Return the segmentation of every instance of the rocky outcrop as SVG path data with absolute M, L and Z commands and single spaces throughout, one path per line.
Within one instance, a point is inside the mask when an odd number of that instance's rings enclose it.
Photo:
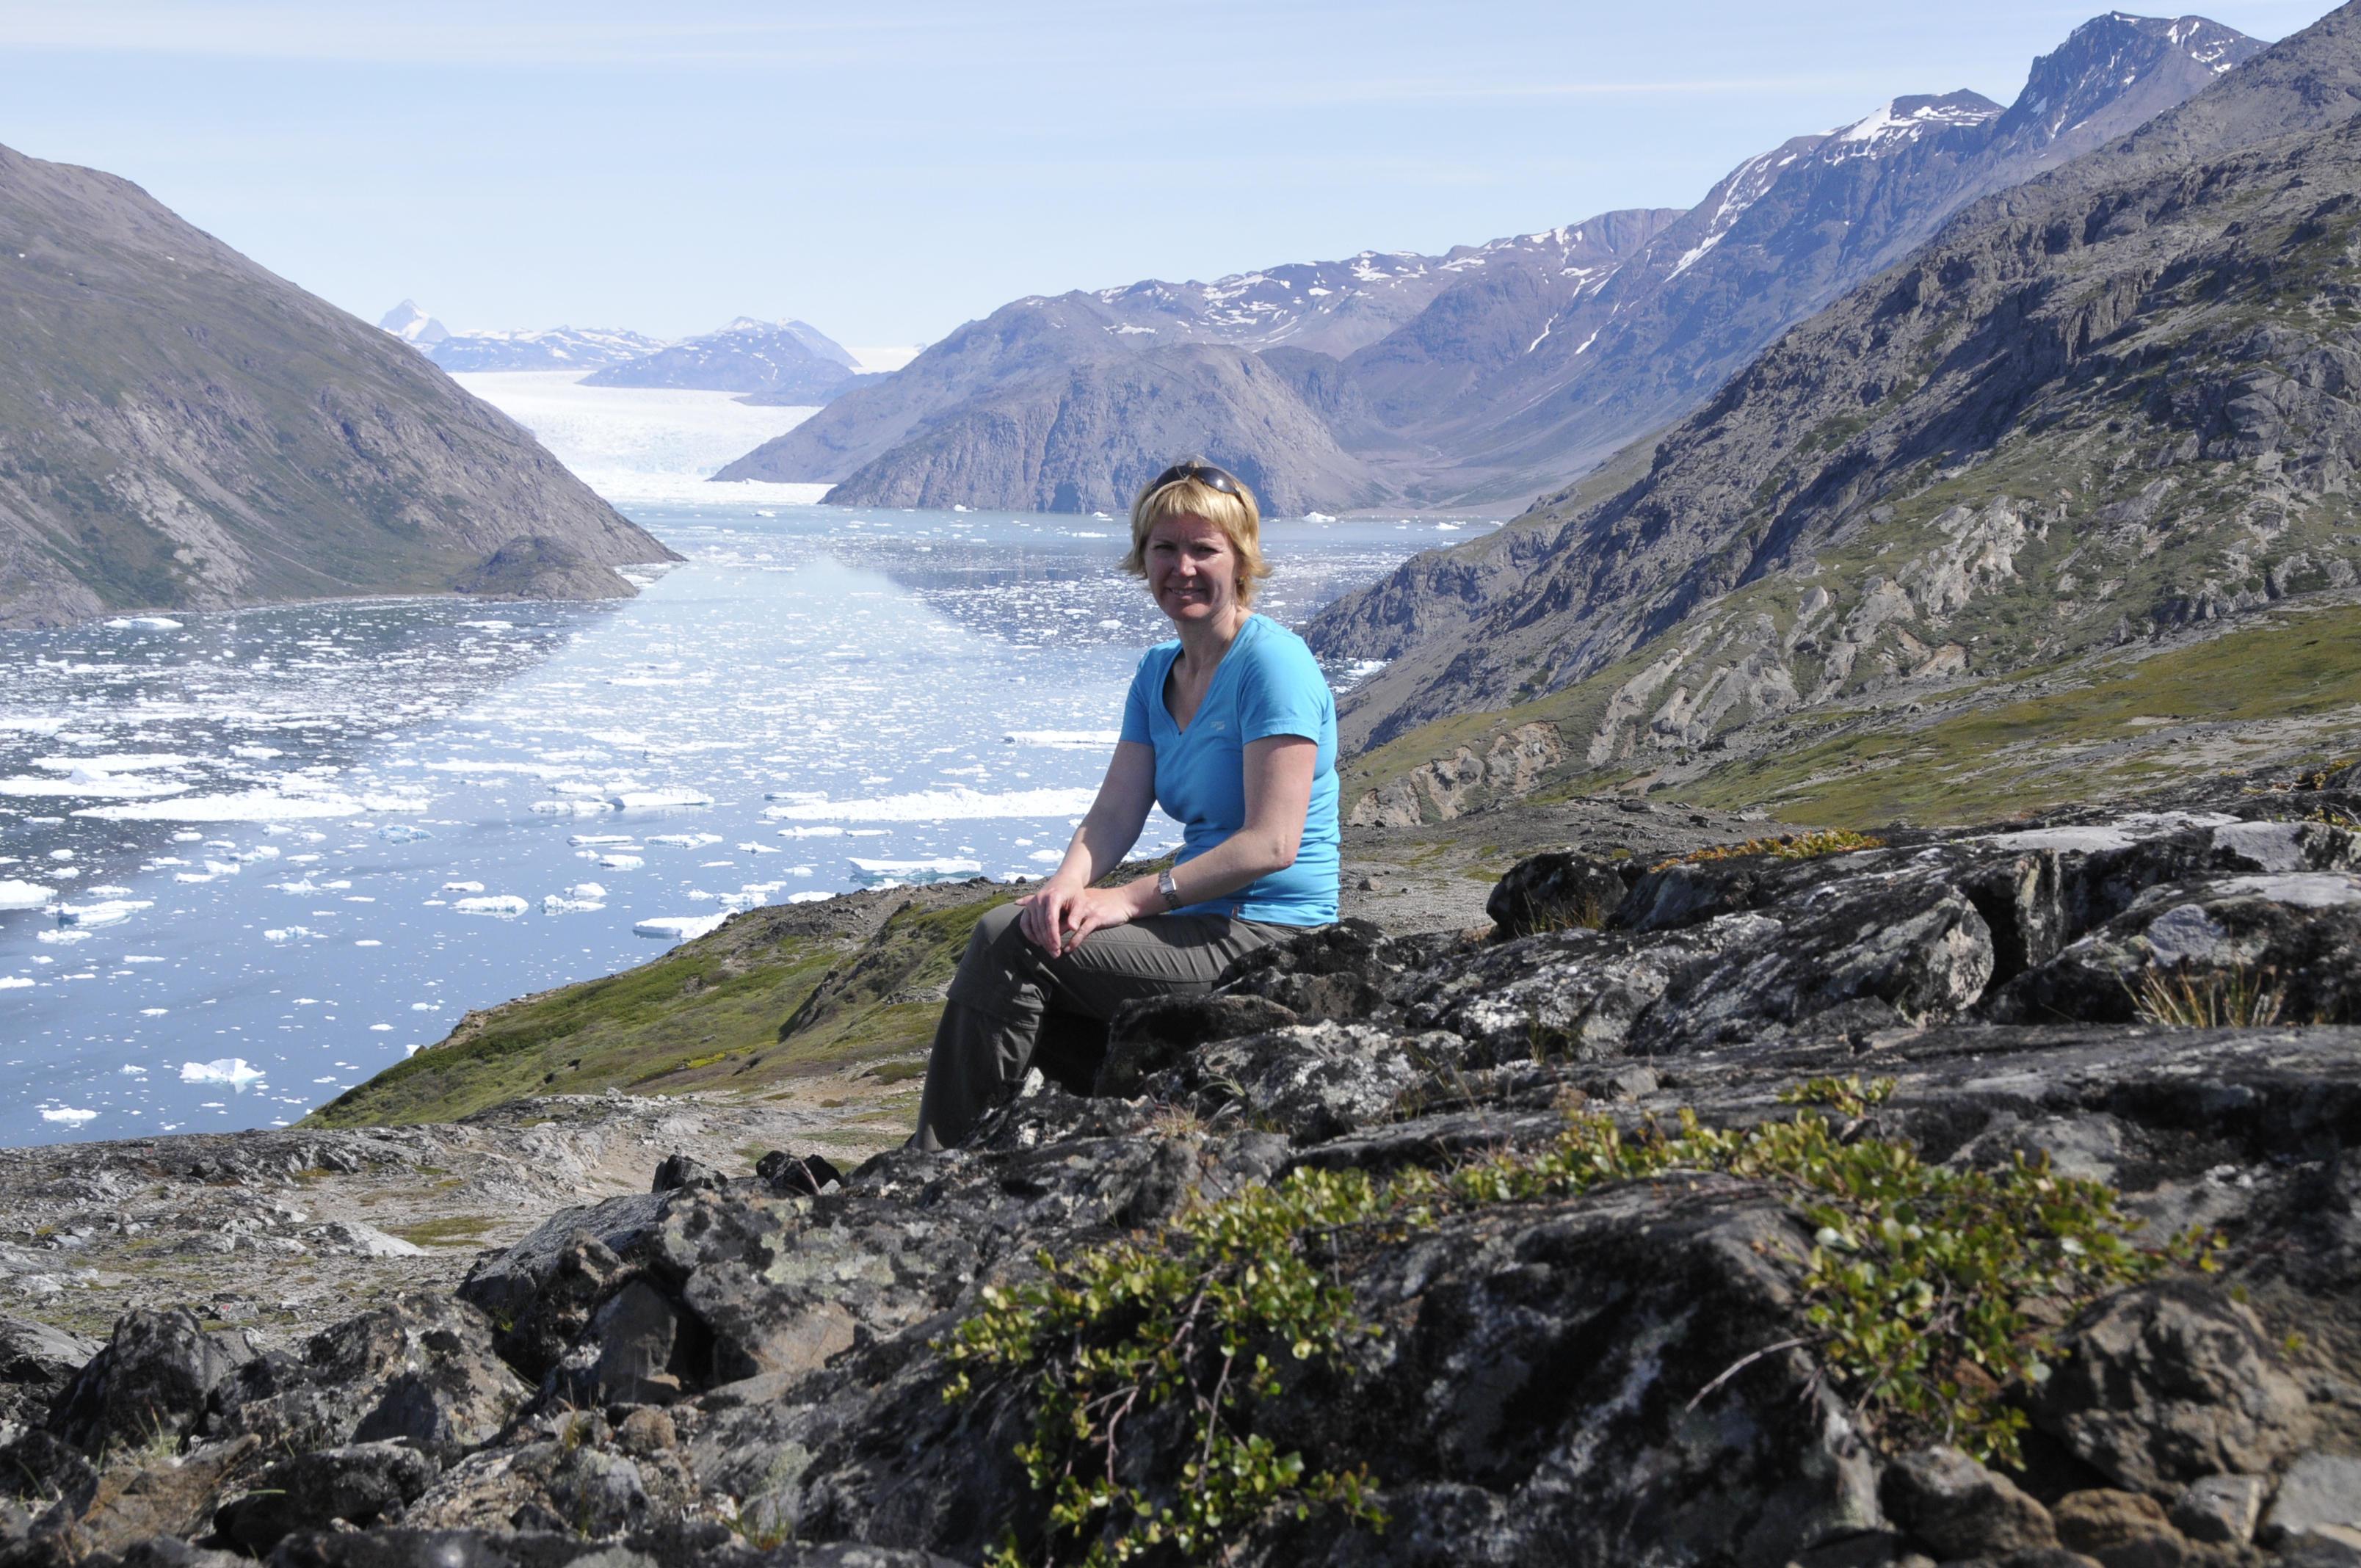
M 536 598 L 629 597 L 635 591 L 613 566 L 673 558 L 670 552 L 598 499 L 518 425 L 466 392 L 411 348 L 268 272 L 115 177 L 0 150 L 0 234 L 11 260 L 0 281 L 0 338 L 11 373 L 0 393 L 0 626 L 50 626 L 128 609 L 214 609 L 293 598 L 463 590 Z M 509 557 L 493 582 L 476 581 L 493 556 Z M 541 542 L 532 560 L 516 556 L 519 540 Z
M 2305 1564 L 2340 1549 L 2361 1435 L 2360 1029 L 2342 1001 L 2320 1022 L 1994 1021 L 2028 979 L 2072 963 L 2129 915 L 2169 915 L 2194 885 L 2236 876 L 2316 880 L 2255 892 L 2295 927 L 2345 906 L 2293 894 L 2332 882 L 2361 897 L 2361 831 L 2274 816 L 2290 797 L 2266 792 L 2226 810 L 2095 811 L 1862 844 L 1804 838 L 1639 869 L 1549 856 L 1502 883 L 1506 930 L 1389 937 L 1365 922 L 1323 928 L 1241 959 L 1213 995 L 1126 1009 L 1091 1095 L 1032 1076 L 955 1151 L 891 1150 L 848 1175 L 780 1153 L 748 1176 L 672 1157 L 646 1191 L 570 1207 L 477 1264 L 456 1297 L 409 1296 L 317 1335 L 300 1355 L 247 1351 L 192 1319 L 129 1316 L 37 1432 L 0 1454 L 39 1485 L 0 1552 L 10 1563 L 221 1549 L 269 1553 L 281 1567 L 601 1562 L 751 1568 L 762 1542 L 795 1541 L 763 1563 L 977 1562 L 1005 1541 L 1041 1556 L 1048 1505 L 1016 1453 L 1045 1384 L 1030 1372 L 954 1384 L 961 1324 L 1103 1246 L 1146 1247 L 1243 1197 L 1435 1173 L 1427 1208 L 1318 1229 L 1315 1276 L 1366 1320 L 1336 1358 L 1258 1341 L 1253 1431 L 1311 1472 L 1358 1474 L 1384 1528 L 1339 1508 L 1248 1513 L 1223 1527 L 1244 1562 L 1901 1564 L 1908 1560 Z M 2055 1335 L 2054 1365 L 2004 1392 L 2028 1429 L 2018 1464 L 1978 1461 L 1930 1418 L 1871 1404 L 1828 1348 L 1821 1258 L 1846 1238 L 1763 1168 L 1675 1162 L 1642 1179 L 1478 1193 L 1470 1178 L 1558 1149 L 1575 1114 L 1641 1145 L 1684 1116 L 1731 1138 L 1778 1128 L 1819 1102 L 1828 1144 L 1980 1181 L 2048 1162 L 2044 1179 L 2107 1182 L 2156 1243 L 2197 1230 L 2213 1267 L 2147 1269 L 2074 1311 L 2015 1301 Z M 1202 1450 L 1186 1421 L 1147 1409 L 1125 1420 L 1118 1481 L 1170 1489 Z M 2145 962 L 2194 986 L 2253 962 L 2225 939 Z M 136 1409 L 153 1451 L 107 1454 L 104 1436 Z M 2302 804 L 2348 813 L 2361 799 L 2323 787 Z M 1895 1234 L 1933 1216 L 1887 1212 Z

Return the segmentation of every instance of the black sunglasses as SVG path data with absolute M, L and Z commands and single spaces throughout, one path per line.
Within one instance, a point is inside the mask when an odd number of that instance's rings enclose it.
M 1146 491 L 1150 494 L 1178 480 L 1192 479 L 1220 493 L 1235 496 L 1242 495 L 1243 486 L 1235 477 L 1222 468 L 1202 463 L 1181 463 L 1169 467 L 1149 483 Z

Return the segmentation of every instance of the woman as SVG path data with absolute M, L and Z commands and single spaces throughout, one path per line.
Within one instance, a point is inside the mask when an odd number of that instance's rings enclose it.
M 1045 1013 L 1054 1010 L 1108 1020 L 1125 1000 L 1205 991 L 1240 954 L 1336 917 L 1339 847 L 1334 702 L 1311 652 L 1296 635 L 1250 610 L 1257 582 L 1269 573 L 1258 548 L 1258 508 L 1250 489 L 1226 471 L 1192 458 L 1157 476 L 1135 501 L 1126 570 L 1142 577 L 1178 635 L 1144 654 L 1127 696 L 1120 740 L 1098 794 L 1058 869 L 1038 890 L 980 920 L 954 978 L 934 1042 L 914 1143 L 928 1150 L 954 1146 L 1027 1069 Z M 1156 804 L 1186 828 L 1174 869 L 1106 890 L 1092 885 L 1123 861 Z

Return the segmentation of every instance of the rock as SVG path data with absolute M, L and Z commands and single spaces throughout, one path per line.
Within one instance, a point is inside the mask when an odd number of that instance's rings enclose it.
M 1954 1449 L 1931 1448 L 1903 1454 L 1887 1466 L 1879 1486 L 1879 1498 L 1890 1519 L 1943 1560 L 2004 1556 L 2019 1551 L 2056 1548 L 2059 1541 L 2049 1513 L 2007 1480 Z
M 1446 1061 L 1461 1043 L 1455 1036 L 1442 1035 L 1408 1039 L 1375 1027 L 1326 1023 L 1284 1028 L 1201 1047 L 1184 1065 L 1148 1077 L 1144 1091 L 1159 1102 L 1188 1104 L 1209 1119 L 1235 1107 L 1251 1123 L 1266 1125 L 1305 1146 L 1340 1135 L 1367 1123 L 1389 1120 L 1417 1076 L 1411 1058 L 1427 1043 L 1441 1048 Z
M 1124 1003 L 1110 1027 L 1109 1047 L 1092 1091 L 1099 1096 L 1128 1099 L 1137 1096 L 1148 1075 L 1173 1065 L 1189 1051 L 1212 1041 L 1236 1037 L 1298 1023 L 1301 1018 L 1292 1009 L 1260 996 L 1212 994 Z
M 29 1431 L 0 1449 L 0 1494 L 33 1500 L 49 1501 L 82 1492 L 95 1484 L 96 1473 L 82 1451 L 45 1430 Z
M 2096 1488 L 2070 1494 L 2051 1506 L 2051 1515 L 2061 1545 L 2099 1560 L 2107 1568 L 2177 1568 L 2189 1556 L 2187 1543 L 2169 1521 L 2163 1507 L 2146 1495 Z
M 2308 1536 L 2320 1536 L 2361 1548 L 2361 1459 L 2315 1451 L 2298 1457 L 2281 1476 L 2259 1532 L 2261 1540 L 2273 1544 L 2289 1545 Z
M 124 1568 L 248 1568 L 251 1560 L 236 1553 L 198 1547 L 160 1533 L 126 1545 L 115 1554 Z
M 185 1539 L 202 1533 L 218 1492 L 259 1454 L 260 1443 L 250 1436 L 202 1446 L 177 1460 L 165 1460 L 140 1467 L 119 1464 L 101 1474 L 86 1504 L 75 1507 L 71 1499 L 55 1512 L 62 1514 L 71 1508 L 71 1519 L 44 1518 L 39 1529 L 55 1530 L 75 1559 L 98 1552 L 112 1552 L 159 1534 Z
M 2252 1311 L 2210 1280 L 2177 1278 L 2119 1293 L 2100 1305 L 2061 1340 L 2068 1358 L 2042 1388 L 2034 1409 L 2035 1420 L 2124 1489 L 2169 1498 L 2204 1475 L 2262 1472 L 2302 1442 L 2312 1425 L 2303 1391 L 2279 1365 Z
M 651 1189 L 652 1193 L 660 1194 L 678 1190 L 714 1190 L 726 1186 L 728 1179 L 720 1172 L 691 1157 L 676 1152 L 659 1163 Z
M 607 1300 L 588 1324 L 581 1354 L 596 1354 L 582 1374 L 568 1379 L 563 1367 L 558 1375 L 571 1403 L 595 1408 L 616 1403 L 668 1405 L 681 1397 L 684 1371 L 693 1379 L 703 1372 L 703 1334 L 696 1324 L 686 1322 L 675 1303 L 642 1280 L 634 1280 Z
M 303 1231 L 302 1238 L 324 1255 L 400 1256 L 427 1256 L 427 1249 L 363 1223 L 340 1220 Z
M 313 1451 L 271 1464 L 255 1479 L 253 1491 L 221 1505 L 215 1515 L 215 1530 L 257 1558 L 268 1554 L 280 1541 L 293 1531 L 323 1529 L 338 1520 L 364 1528 L 388 1517 L 398 1519 L 406 1506 L 425 1492 L 440 1469 L 430 1455 L 401 1443 L 373 1442 Z
M 2283 992 L 2276 1014 L 2294 1022 L 2361 1017 L 2361 873 L 2345 871 L 2294 871 L 2149 885 L 2126 910 L 2001 989 L 1986 1007 L 1990 1016 L 2007 1023 L 2049 1016 L 2129 1023 L 2136 1017 L 2136 992 L 2147 975 L 2161 974 L 2202 986 L 2238 984 Z
M 2242 1544 L 2253 1540 L 2268 1485 L 2257 1475 L 2213 1475 L 2199 1478 L 2176 1502 L 2169 1515 L 2170 1522 L 2191 1541 L 2214 1544 Z
M 501 1357 L 535 1381 L 546 1376 L 608 1297 L 644 1269 L 646 1244 L 674 1195 L 659 1193 L 612 1199 L 594 1207 L 565 1208 L 511 1247 L 478 1262 L 457 1289 L 458 1296 L 506 1327 L 495 1341 Z
M 35 1321 L 0 1314 L 0 1422 L 34 1427 L 45 1422 L 50 1405 L 99 1350 L 97 1342 Z
M 637 1458 L 678 1447 L 678 1436 L 671 1418 L 663 1409 L 642 1407 L 630 1410 L 615 1427 L 617 1443 Z
M 407 1294 L 312 1337 L 300 1357 L 274 1354 L 257 1359 L 219 1392 L 205 1430 L 215 1437 L 252 1432 L 278 1451 L 401 1440 L 445 1462 L 495 1437 L 530 1397 L 531 1389 L 493 1353 L 494 1335 L 483 1313 L 434 1291 Z
M 193 1313 L 134 1310 L 117 1321 L 108 1344 L 91 1358 L 50 1412 L 48 1428 L 86 1452 L 96 1453 L 114 1442 L 143 1446 L 163 1436 L 177 1438 L 195 1429 L 204 1418 L 212 1397 L 254 1357 L 240 1335 L 205 1332 Z
M 1400 961 L 1379 927 L 1366 919 L 1349 919 L 1245 953 L 1227 967 L 1216 985 L 1225 995 L 1259 997 L 1281 1004 L 1304 1022 L 1366 1018 L 1385 1005 L 1387 985 L 1400 970 Z
M 755 1174 L 778 1190 L 818 1196 L 832 1183 L 841 1181 L 841 1172 L 822 1155 L 813 1154 L 799 1157 L 774 1149 L 765 1154 L 755 1167 Z
M 1663 998 L 1632 1025 L 1633 1045 L 1649 1053 L 1683 1051 L 1741 1040 L 1763 1041 L 1813 1029 L 1855 1038 L 1877 1028 L 1944 1022 L 1980 999 L 1994 968 L 1991 930 L 1971 901 L 1937 874 L 1905 876 L 1861 875 L 1824 883 L 1749 914 L 1721 916 L 1721 951 L 1676 973 Z
M 1517 937 L 1573 927 L 1603 928 L 1630 890 L 1620 869 L 1616 864 L 1571 850 L 1532 856 L 1518 862 L 1495 884 L 1485 909 L 1501 934 Z
M 638 1464 L 600 1445 L 600 1437 L 567 1437 L 533 1442 L 521 1447 L 478 1451 L 448 1470 L 404 1512 L 407 1524 L 435 1530 L 500 1520 L 522 1530 L 570 1530 L 588 1536 L 609 1536 L 646 1526 L 652 1518 L 650 1499 Z M 592 1418 L 572 1417 L 570 1420 L 583 1423 Z

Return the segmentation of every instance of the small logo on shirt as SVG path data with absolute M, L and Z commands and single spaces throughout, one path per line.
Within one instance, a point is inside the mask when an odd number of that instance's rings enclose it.
M 1209 727 L 1211 731 L 1218 733 L 1226 730 L 1226 721 L 1213 721 Z

